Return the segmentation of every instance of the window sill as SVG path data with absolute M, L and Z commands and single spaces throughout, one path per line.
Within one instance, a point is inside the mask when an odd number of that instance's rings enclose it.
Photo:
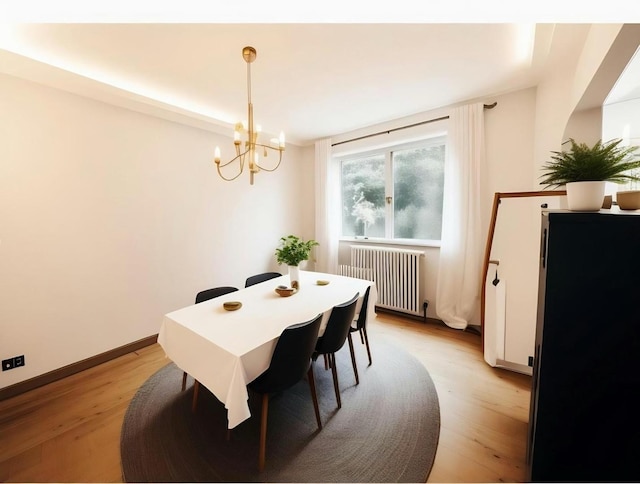
M 342 237 L 338 240 L 341 242 L 358 243 L 374 245 L 376 244 L 385 245 L 411 246 L 416 247 L 429 247 L 440 248 L 442 242 L 438 240 L 398 239 L 370 238 L 364 237 Z

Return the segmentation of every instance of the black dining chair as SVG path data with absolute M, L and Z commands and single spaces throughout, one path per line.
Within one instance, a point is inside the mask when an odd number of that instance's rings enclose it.
M 260 436 L 258 467 L 261 472 L 264 468 L 266 457 L 266 442 L 269 396 L 272 393 L 284 391 L 297 383 L 307 375 L 318 428 L 322 428 L 316 392 L 311 358 L 315 348 L 322 318 L 322 314 L 318 314 L 314 319 L 285 328 L 278 340 L 268 369 L 254 380 L 248 384 L 248 388 L 254 392 L 262 395 L 261 425 Z
M 319 355 L 324 355 L 326 360 L 332 371 L 333 381 L 338 407 L 341 408 L 341 402 L 337 369 L 335 358 L 335 353 L 343 347 L 348 338 L 352 347 L 351 339 L 350 328 L 354 319 L 356 306 L 359 296 L 357 292 L 353 298 L 346 302 L 333 307 L 323 335 L 319 338 L 312 358 L 315 361 Z M 352 361 L 357 384 L 359 380 L 355 361 L 352 357 Z
M 219 286 L 221 287 L 216 287 L 199 292 L 196 296 L 195 303 L 197 304 L 232 292 L 238 291 L 238 288 L 230 286 Z
M 349 331 L 351 333 L 360 332 L 361 344 L 365 344 L 370 365 L 372 364 L 372 360 L 368 338 L 366 327 L 367 325 L 367 309 L 371 286 L 368 286 L 362 300 L 362 305 L 360 310 L 354 320 L 355 326 L 351 326 Z M 355 355 L 352 342 L 350 339 L 350 350 L 353 364 L 355 365 Z
M 265 281 L 278 277 L 282 276 L 282 274 L 278 272 L 266 272 L 264 273 L 258 274 L 251 276 L 247 278 L 245 284 L 245 288 Z
M 220 286 L 201 291 L 196 295 L 195 304 L 196 304 L 233 292 L 238 291 L 238 288 L 230 286 Z M 187 373 L 183 371 L 182 387 L 182 391 L 186 390 Z M 197 395 L 197 381 L 194 387 L 194 391 Z M 195 406 L 195 400 L 197 400 L 197 396 L 195 396 L 194 401 Z

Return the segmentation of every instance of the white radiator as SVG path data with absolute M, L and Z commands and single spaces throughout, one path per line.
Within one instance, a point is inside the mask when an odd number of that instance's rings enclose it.
M 352 277 L 361 277 L 354 274 L 358 271 L 370 271 L 371 277 L 362 277 L 366 279 L 371 279 L 376 282 L 378 298 L 376 305 L 385 308 L 417 315 L 422 315 L 420 282 L 421 278 L 421 261 L 420 257 L 424 255 L 422 251 L 373 246 L 351 245 L 351 266 L 343 266 L 353 273 Z
M 373 274 L 373 270 L 368 268 L 357 267 L 350 265 L 339 265 L 339 275 L 368 280 L 374 281 Z

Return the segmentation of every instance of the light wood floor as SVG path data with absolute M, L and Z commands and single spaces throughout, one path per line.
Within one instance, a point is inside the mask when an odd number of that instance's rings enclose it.
M 526 477 L 525 457 L 530 388 L 530 377 L 490 367 L 482 359 L 480 335 L 454 330 L 437 323 L 423 323 L 381 313 L 369 326 L 369 335 L 372 343 L 378 335 L 384 335 L 402 346 L 424 364 L 433 379 L 439 396 L 441 416 L 441 431 L 438 449 L 429 482 L 523 482 Z M 129 401 L 145 380 L 168 362 L 158 344 L 146 348 L 48 385 L 0 402 L 0 482 L 121 482 L 119 444 L 121 424 Z

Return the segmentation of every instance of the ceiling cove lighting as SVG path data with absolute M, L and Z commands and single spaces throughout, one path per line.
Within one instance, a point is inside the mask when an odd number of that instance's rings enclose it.
M 261 129 L 259 124 L 254 126 L 253 105 L 251 101 L 251 64 L 256 58 L 257 54 L 255 48 L 248 46 L 242 49 L 242 56 L 247 64 L 248 122 L 244 123 L 236 123 L 234 133 L 234 143 L 236 156 L 228 162 L 221 164 L 221 155 L 219 147 L 215 147 L 214 159 L 218 173 L 225 181 L 233 181 L 243 173 L 246 164 L 248 164 L 251 185 L 254 185 L 254 175 L 261 170 L 272 172 L 276 170 L 280 165 L 285 147 L 285 137 L 283 131 L 278 138 L 272 138 L 268 145 L 259 143 L 258 139 Z M 278 151 L 278 160 L 274 167 L 268 168 L 259 164 L 260 151 L 265 159 L 271 151 Z M 236 162 L 238 163 L 233 176 L 228 177 L 223 174 L 221 169 Z M 242 139 L 244 136 L 244 148 L 241 152 Z

